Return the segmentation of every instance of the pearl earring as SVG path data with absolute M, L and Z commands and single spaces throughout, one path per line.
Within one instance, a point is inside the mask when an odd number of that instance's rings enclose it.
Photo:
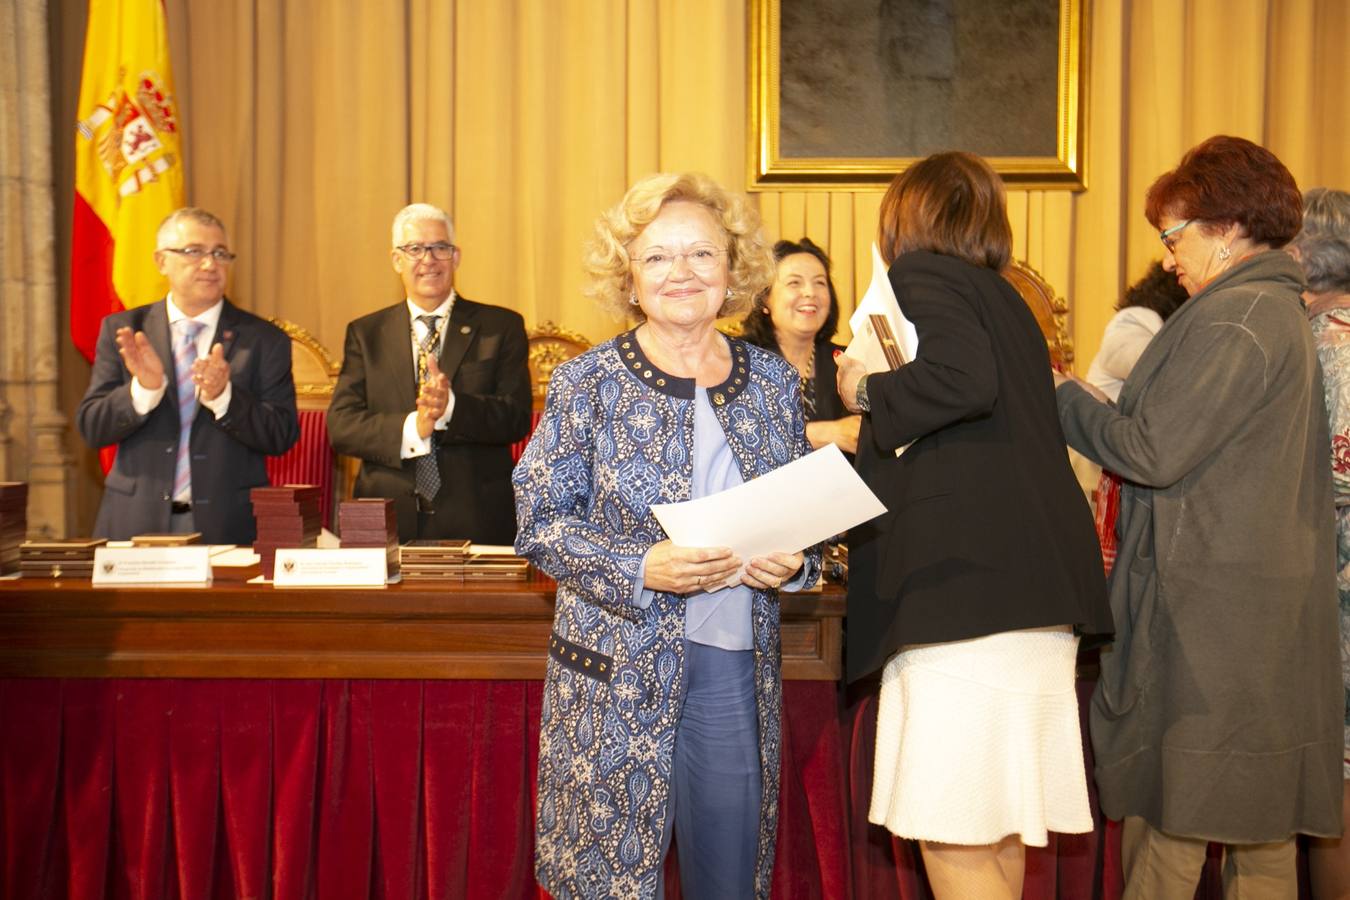
M 630 292 L 629 303 L 634 306 L 638 306 L 639 302 L 636 296 L 635 291 L 634 292 Z
M 1229 246 L 1221 246 L 1218 251 L 1218 256 L 1221 261 L 1228 261 L 1232 255 Z

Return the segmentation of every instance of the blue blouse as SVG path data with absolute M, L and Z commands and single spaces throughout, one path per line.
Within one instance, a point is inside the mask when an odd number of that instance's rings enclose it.
M 743 584 L 733 587 L 687 594 L 685 600 L 685 637 L 692 642 L 728 650 L 752 650 L 753 646 L 751 607 L 754 590 Z M 742 484 L 743 480 L 730 446 L 713 410 L 706 390 L 698 389 L 695 393 L 695 410 L 691 494 L 692 500 L 718 493 Z M 646 609 L 655 597 L 655 592 L 645 587 L 645 556 L 635 583 L 634 605 Z M 804 579 L 804 567 L 781 586 L 780 591 L 791 592 L 799 590 Z

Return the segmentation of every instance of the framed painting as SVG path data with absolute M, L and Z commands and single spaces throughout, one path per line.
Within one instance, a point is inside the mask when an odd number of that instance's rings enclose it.
M 960 149 L 983 155 L 1012 187 L 1081 190 L 1084 186 L 1086 0 L 750 0 L 750 188 L 762 190 L 825 190 L 876 189 L 910 164 L 936 151 Z

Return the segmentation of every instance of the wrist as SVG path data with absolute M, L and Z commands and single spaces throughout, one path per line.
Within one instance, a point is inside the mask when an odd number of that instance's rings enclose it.
M 854 400 L 856 408 L 862 412 L 870 412 L 870 400 L 868 394 L 868 381 L 870 376 L 865 374 L 858 381 L 855 389 Z

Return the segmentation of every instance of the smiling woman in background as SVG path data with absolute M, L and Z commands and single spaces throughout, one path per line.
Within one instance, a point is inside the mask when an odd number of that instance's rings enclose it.
M 779 240 L 772 248 L 777 265 L 773 283 L 757 300 L 743 322 L 745 340 L 784 356 L 799 373 L 807 426 L 806 435 L 813 449 L 833 443 L 849 454 L 856 452 L 861 417 L 849 414 L 837 394 L 835 356 L 843 348 L 831 343 L 838 326 L 839 311 L 837 295 L 830 273 L 830 261 L 824 250 L 804 236 L 800 241 Z

